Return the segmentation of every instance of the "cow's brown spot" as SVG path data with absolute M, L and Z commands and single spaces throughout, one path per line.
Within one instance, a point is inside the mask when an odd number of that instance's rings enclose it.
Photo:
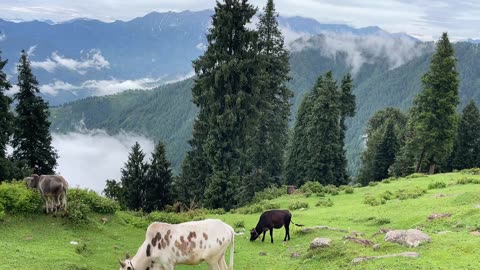
M 222 239 L 223 243 L 225 240 L 225 238 L 223 236 Z
M 150 251 L 151 247 L 151 246 L 149 243 L 147 246 L 146 252 L 146 256 L 149 257 L 150 257 L 151 253 L 151 249 Z
M 192 239 L 194 239 L 198 236 L 196 236 L 196 232 L 190 232 L 187 238 L 188 242 L 192 242 Z
M 164 250 L 168 245 L 167 246 L 168 241 L 164 241 L 162 238 L 161 245 Z
M 203 236 L 205 240 L 208 240 L 208 235 L 205 233 L 203 233 Z
M 169 246 L 170 244 L 170 239 L 172 239 L 171 230 L 168 230 L 164 238 L 166 242 L 166 246 Z
M 152 237 L 152 242 L 151 242 L 154 248 L 156 246 L 157 242 L 159 242 L 162 238 L 160 232 L 157 232 L 157 233 L 153 239 Z
M 177 257 L 181 256 L 180 255 L 178 249 L 175 254 L 176 254 Z

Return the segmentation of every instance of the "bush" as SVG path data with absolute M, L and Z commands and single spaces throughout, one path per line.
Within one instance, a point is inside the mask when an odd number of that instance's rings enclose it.
M 414 173 L 412 174 L 411 174 L 405 177 L 406 179 L 410 179 L 423 177 L 427 177 L 428 176 L 422 173 Z
M 88 223 L 88 213 L 91 212 L 91 209 L 87 204 L 80 200 L 73 200 L 68 202 L 68 218 L 72 221 L 76 223 L 81 224 Z
M 378 182 L 376 182 L 372 181 L 367 184 L 370 186 L 374 186 L 378 185 Z
M 387 190 L 387 191 L 384 192 L 380 194 L 380 198 L 383 200 L 388 201 L 386 200 L 391 200 L 393 197 L 393 193 Z
M 3 212 L 7 214 L 26 214 L 41 213 L 42 208 L 44 203 L 38 191 L 31 189 L 27 188 L 25 182 L 21 181 L 9 182 L 11 183 L 4 182 L 0 184 L 0 203 L 3 207 Z
M 317 207 L 331 207 L 335 204 L 333 202 L 330 198 L 324 199 L 326 198 L 323 198 L 319 200 L 316 204 Z
M 5 213 L 4 208 L 2 204 L 0 204 L 0 221 L 3 221 L 5 216 Z
M 369 195 L 365 197 L 363 203 L 366 204 L 373 206 L 377 206 L 381 204 L 385 204 L 385 200 L 383 199 L 377 199 L 376 197 Z
M 312 193 L 310 192 L 306 192 L 308 193 L 304 193 L 304 196 L 307 198 L 311 197 Z
M 221 208 L 219 208 L 217 209 L 209 210 L 209 213 L 213 215 L 222 215 L 226 214 L 226 213 L 225 209 Z
M 339 193 L 339 189 L 334 185 L 327 185 L 324 189 L 325 193 L 332 195 L 338 195 Z
M 480 180 L 479 179 L 475 179 L 463 177 L 464 178 L 462 178 L 458 180 L 457 180 L 456 184 L 464 185 L 467 184 L 480 184 Z
M 428 187 L 428 189 L 438 189 L 445 188 L 447 186 L 446 183 L 442 182 L 432 182 L 434 183 L 430 183 Z
M 191 220 L 185 215 L 176 213 L 158 212 L 151 212 L 151 213 L 147 215 L 147 220 L 151 222 L 161 222 L 173 224 L 177 224 L 189 221 Z
M 346 194 L 350 194 L 354 193 L 354 188 L 350 186 L 347 186 L 344 191 L 345 191 Z
M 480 175 L 480 168 L 472 168 L 470 169 L 465 169 L 461 171 L 461 173 L 475 175 Z
M 322 185 L 318 182 L 308 181 L 307 182 L 299 188 L 300 192 L 305 193 L 320 193 L 324 191 L 324 189 Z
M 297 202 L 289 203 L 291 204 L 287 207 L 291 210 L 296 210 L 304 208 L 309 208 L 309 204 L 307 202 L 295 201 Z
M 121 208 L 117 202 L 99 195 L 93 191 L 82 189 L 70 189 L 67 194 L 68 204 L 75 202 L 81 202 L 86 205 L 94 212 L 102 214 L 112 214 Z
M 422 196 L 428 191 L 419 187 L 414 187 L 416 188 L 408 189 L 401 189 L 396 191 L 395 197 L 401 200 L 412 199 L 414 199 Z
M 278 187 L 274 185 L 271 186 L 261 191 L 255 193 L 254 198 L 253 196 L 252 202 L 256 203 L 259 202 L 266 200 L 271 200 L 282 196 L 286 194 L 287 187 L 286 186 L 282 186 Z
M 234 227 L 237 228 L 243 228 L 245 227 L 245 223 L 244 220 L 239 220 L 234 222 Z

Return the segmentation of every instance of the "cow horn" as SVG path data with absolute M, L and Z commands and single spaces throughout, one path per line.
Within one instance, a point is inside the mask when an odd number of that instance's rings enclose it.
M 130 259 L 130 256 L 127 252 L 126 257 L 126 259 Z
M 121 266 L 123 269 L 126 265 L 126 263 L 125 263 L 119 259 L 118 259 Z

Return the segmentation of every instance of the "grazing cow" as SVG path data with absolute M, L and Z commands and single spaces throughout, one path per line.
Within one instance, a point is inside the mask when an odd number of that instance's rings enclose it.
M 266 231 L 270 230 L 271 242 L 273 244 L 273 228 L 278 229 L 284 226 L 285 228 L 285 236 L 284 241 L 288 240 L 290 240 L 290 235 L 289 230 L 290 222 L 297 226 L 305 226 L 300 224 L 296 224 L 291 221 L 291 213 L 287 210 L 270 210 L 264 212 L 260 217 L 259 221 L 255 228 L 251 229 L 251 236 L 250 241 L 253 241 L 257 239 L 262 232 L 263 234 L 262 243 L 265 239 Z
M 67 196 L 68 184 L 66 180 L 61 176 L 57 175 L 38 175 L 34 174 L 30 177 L 26 177 L 27 186 L 30 188 L 35 188 L 39 190 L 42 197 L 45 202 L 46 212 L 48 214 L 50 210 L 56 214 L 58 209 L 59 208 L 65 212 L 67 211 Z
M 120 270 L 152 270 L 156 269 L 171 270 L 178 264 L 196 265 L 206 261 L 210 270 L 227 270 L 227 266 L 225 259 L 225 252 L 230 245 L 230 264 L 228 270 L 233 270 L 234 246 L 234 240 L 235 234 L 233 228 L 219 220 L 215 219 L 205 219 L 207 220 L 189 222 L 178 224 L 172 224 L 156 222 L 152 223 L 148 228 L 146 234 L 146 239 L 133 258 L 127 257 L 125 261 L 120 261 Z

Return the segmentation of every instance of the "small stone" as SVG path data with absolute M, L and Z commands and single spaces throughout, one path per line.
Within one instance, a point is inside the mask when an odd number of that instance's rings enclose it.
M 378 251 L 380 249 L 380 245 L 379 244 L 375 244 L 374 246 L 373 244 L 373 249 L 374 251 Z
M 297 252 L 291 254 L 291 258 L 297 258 L 301 257 L 301 254 L 299 253 L 295 253 Z
M 260 253 L 259 251 L 259 256 L 266 256 L 269 254 L 266 252 L 261 251 Z
M 386 233 L 384 240 L 389 242 L 401 244 L 401 245 L 409 247 L 416 247 L 423 243 L 429 242 L 432 240 L 431 239 L 428 235 L 421 231 L 417 229 L 411 229 L 407 230 L 393 230 Z
M 70 241 L 70 244 L 73 245 L 78 245 L 78 242 L 74 241 Z
M 476 236 L 480 236 L 480 231 L 474 231 L 470 232 L 471 235 Z
M 310 249 L 322 248 L 329 247 L 330 247 L 331 239 L 325 238 L 315 238 L 310 244 Z
M 478 204 L 477 204 L 472 207 L 475 209 L 480 209 L 480 205 Z

